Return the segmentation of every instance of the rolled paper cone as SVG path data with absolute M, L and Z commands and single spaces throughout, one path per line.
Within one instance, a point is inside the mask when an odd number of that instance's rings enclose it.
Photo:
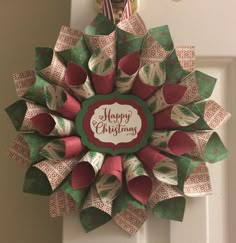
M 220 128 L 223 124 L 227 122 L 231 116 L 231 114 L 227 112 L 218 104 L 215 101 L 211 100 L 206 100 L 208 101 L 204 101 L 197 103 L 189 105 L 190 110 L 197 114 L 200 118 L 197 122 L 197 123 L 185 129 L 188 130 L 214 130 Z
M 74 159 L 64 160 L 60 161 L 59 163 L 51 161 L 52 160 L 45 160 L 34 165 L 33 167 L 37 169 L 39 171 L 45 174 L 45 175 L 47 179 L 50 184 L 52 191 L 54 191 L 67 177 L 75 166 L 78 161 L 78 158 L 72 158 Z
M 179 104 L 188 104 L 190 103 L 199 101 L 204 100 L 210 97 L 214 89 L 216 81 L 216 79 L 206 74 L 196 70 L 196 71 L 187 76 L 184 80 L 181 81 L 181 85 L 187 88 L 187 89 L 183 97 L 180 99 Z
M 75 202 L 70 195 L 67 194 L 60 189 L 59 189 L 52 194 L 49 199 L 49 212 L 51 217 L 65 216 L 70 215 L 79 211 L 79 209 Z
M 180 63 L 184 70 L 186 70 L 190 72 L 193 72 L 195 69 L 195 47 L 193 46 L 176 46 L 175 49 L 178 59 L 180 62 Z
M 174 50 L 164 61 L 166 69 L 166 81 L 170 83 L 176 83 L 180 82 L 191 73 L 183 67 L 176 53 L 176 50 Z
M 117 38 L 118 42 L 117 43 L 117 59 L 118 61 L 123 57 L 131 53 L 136 52 L 140 52 L 142 45 L 144 37 L 144 35 L 136 35 L 129 32 L 123 31 L 123 30 L 118 28 L 117 33 L 118 37 Z
M 154 115 L 154 127 L 156 130 L 167 129 L 175 129 L 181 127 L 186 127 L 195 123 L 198 121 L 199 117 L 193 112 L 186 107 L 179 105 L 175 105 L 173 106 L 168 108 Z
M 163 110 L 173 105 L 178 103 L 179 101 L 184 95 L 187 89 L 187 88 L 181 85 L 177 84 L 164 84 L 163 87 L 162 87 L 156 91 L 154 95 L 150 97 L 147 101 L 148 106 L 151 112 L 154 114 Z
M 202 162 L 197 166 L 189 176 L 185 182 L 184 185 L 184 194 L 189 197 L 204 197 L 208 195 L 212 194 L 212 190 L 209 173 L 208 168 L 205 162 Z
M 36 80 L 36 76 L 34 71 L 30 70 L 22 72 L 13 74 L 13 78 L 16 90 L 17 96 L 20 98 L 24 97 L 24 96 L 31 87 L 32 87 Z
M 82 36 L 83 34 L 80 30 L 76 30 L 71 28 L 67 26 L 62 26 L 60 30 L 59 35 L 56 42 L 54 49 L 57 52 L 72 48 L 74 46 L 75 46 L 78 41 Z
M 47 109 L 41 106 L 37 105 L 33 103 L 28 102 L 24 100 L 19 100 L 5 109 L 14 126 L 17 131 L 34 131 L 35 129 L 31 120 L 31 118 L 37 115 L 48 111 Z
M 119 156 L 107 156 L 105 160 L 103 165 L 102 166 L 100 173 L 102 175 L 107 175 L 105 174 L 114 175 L 121 183 L 122 181 L 122 157 L 118 155 Z
M 106 17 L 101 13 L 98 13 L 97 15 L 90 24 L 85 28 L 84 33 L 87 35 L 108 35 L 113 32 L 116 28 L 116 25 L 113 23 Z
M 145 170 L 141 161 L 135 156 L 134 155 L 130 156 L 129 157 L 128 155 L 123 157 L 123 164 L 125 172 L 128 190 L 130 193 L 135 199 L 143 204 L 146 204 L 150 196 L 152 188 L 152 182 Z
M 68 87 L 66 86 L 65 79 L 66 66 L 64 65 L 62 61 L 56 53 L 54 51 L 50 65 L 39 71 L 40 74 L 44 77 L 49 80 L 53 83 L 62 87 L 68 90 Z
M 51 195 L 53 191 L 50 183 L 48 179 L 46 174 L 37 168 L 33 166 L 29 167 L 26 173 L 23 187 L 23 191 L 26 193 L 30 193 L 33 194 L 46 196 Z
M 193 150 L 196 145 L 189 135 L 189 134 L 186 133 L 182 131 L 154 131 L 151 136 L 152 140 L 150 144 L 155 148 L 161 151 L 164 151 L 177 156 L 187 153 Z
M 132 15 L 127 19 L 124 19 L 118 24 L 117 25 L 118 28 L 122 30 L 133 34 L 139 36 L 145 35 L 147 31 L 146 27 L 144 23 L 139 14 L 136 13 Z
M 176 163 L 177 164 L 178 172 L 178 186 L 177 186 L 180 191 L 183 192 L 185 182 L 189 176 L 190 176 L 193 171 L 202 161 L 203 160 L 196 160 L 195 158 L 191 158 L 191 157 L 187 155 L 184 155 L 180 156 L 170 156 Z
M 194 158 L 213 163 L 223 160 L 229 156 L 228 152 L 220 138 L 216 132 L 211 133 L 209 132 L 187 132 L 188 136 L 194 141 L 197 146 L 191 151 L 188 152 L 188 155 Z
M 148 99 L 157 89 L 157 87 L 156 86 L 152 86 L 144 83 L 141 81 L 140 77 L 136 77 L 134 84 L 131 91 L 132 94 L 139 97 L 140 98 L 144 100 Z
M 147 145 L 141 149 L 137 152 L 136 153 L 137 157 L 141 160 L 150 171 L 152 171 L 156 164 L 160 161 L 166 158 L 168 158 L 167 157 L 163 155 L 159 152 L 153 147 L 151 145 Z
M 87 46 L 83 35 L 77 42 L 74 46 L 68 49 L 60 51 L 55 54 L 57 54 L 61 57 L 66 64 L 69 62 L 73 62 L 79 65 L 80 65 L 87 70 L 88 68 L 88 62 L 90 57 L 90 53 Z
M 91 77 L 94 88 L 97 94 L 108 94 L 112 92 L 113 91 L 115 78 L 115 73 L 114 66 L 111 59 L 104 53 L 99 49 L 97 49 L 93 54 L 90 59 L 89 62 L 89 68 L 91 72 Z
M 94 73 L 91 73 L 92 82 L 95 90 L 96 92 L 96 94 L 107 94 L 112 93 L 114 88 L 114 83 L 115 73 L 113 70 L 112 72 L 104 76 L 98 75 Z
M 153 181 L 153 190 L 149 201 L 149 205 L 154 215 L 159 218 L 164 218 L 178 221 L 182 221 L 183 219 L 185 207 L 185 199 L 183 196 L 176 187 L 164 184 L 155 179 Z
M 115 200 L 113 206 L 113 219 L 118 226 L 120 227 L 132 236 L 134 236 L 136 233 L 146 220 L 148 216 L 148 212 L 147 211 L 146 206 L 135 200 L 128 192 L 126 188 L 125 189 Z
M 146 210 L 138 209 L 131 205 L 127 209 L 122 211 L 114 216 L 113 219 L 117 225 L 127 232 L 129 235 L 134 236 L 144 223 L 146 220 L 148 216 L 148 212 L 147 214 Z
M 56 116 L 49 113 L 41 113 L 31 118 L 31 121 L 36 130 L 41 134 L 45 136 L 67 136 L 74 135 L 76 134 L 75 127 L 74 123 L 71 121 L 67 119 Z
M 172 38 L 171 37 L 168 26 L 159 26 L 161 27 L 154 28 L 149 30 L 144 39 L 143 45 L 141 53 L 141 61 L 142 65 L 155 63 L 164 61 L 169 54 L 170 54 L 174 47 L 173 46 Z
M 16 162 L 16 163 L 25 167 L 29 167 L 30 163 L 31 163 L 30 158 L 30 151 L 28 145 L 24 139 L 22 135 L 17 135 L 10 146 L 7 151 L 7 157 L 12 160 Z
M 116 77 L 116 90 L 121 93 L 126 93 L 132 88 L 133 84 L 134 81 L 140 66 L 140 59 L 139 52 L 134 52 L 132 53 L 127 55 L 120 59 L 120 60 L 118 64 L 118 71 Z
M 158 88 L 158 86 L 162 85 L 164 83 L 165 79 L 165 73 L 164 69 L 160 64 L 156 63 L 154 64 L 148 64 L 142 67 L 139 71 L 139 75 L 137 76 L 131 91 L 133 94 L 139 97 L 144 100 L 148 99 Z
M 41 136 L 40 134 L 36 133 L 23 133 L 22 136 L 27 145 L 30 152 L 30 163 L 33 164 L 34 164 L 41 161 L 45 159 L 40 153 L 42 149 L 46 144 L 52 140 L 52 138 L 48 137 Z
M 178 184 L 177 177 L 177 167 L 175 161 L 168 157 L 159 153 L 156 149 L 149 145 L 148 145 L 139 150 L 136 154 L 137 156 L 154 175 L 158 180 L 167 184 L 176 185 Z
M 73 169 L 72 174 L 72 178 L 71 180 L 73 189 L 77 189 L 85 187 L 93 183 L 99 170 L 101 169 L 104 159 L 104 154 L 97 152 L 88 151 L 82 158 L 81 158 L 75 168 Z
M 53 140 L 45 145 L 42 149 L 40 154 L 44 156 L 46 158 L 50 160 L 57 161 L 74 157 L 78 157 L 85 149 L 85 148 L 82 144 L 80 138 L 75 136 L 71 136 L 71 137 L 62 138 Z
M 35 68 L 37 72 L 38 72 L 44 77 L 54 83 L 63 87 L 65 87 L 65 80 L 64 82 L 65 72 L 66 68 L 62 62 L 54 52 L 53 49 L 49 48 L 40 47 L 35 49 Z
M 36 71 L 38 71 L 42 70 L 50 65 L 52 60 L 53 54 L 53 49 L 46 47 L 38 47 L 36 48 L 35 49 L 35 67 Z
M 91 53 L 92 53 L 98 49 L 98 48 L 102 50 L 113 62 L 114 66 L 116 62 L 116 30 L 111 33 L 107 35 L 84 35 L 85 39 L 86 42 Z
M 92 85 L 88 77 L 86 70 L 82 67 L 72 62 L 69 62 L 67 66 L 67 68 L 65 76 L 66 83 L 74 93 L 75 97 L 81 100 L 87 99 L 91 97 L 95 94 L 93 90 Z
M 103 203 L 100 198 L 97 192 L 95 185 L 94 184 L 91 188 L 89 193 L 84 203 L 80 213 L 80 220 L 85 231 L 88 232 L 92 230 L 105 224 L 106 223 L 111 220 L 112 210 L 112 202 L 109 202 Z
M 74 190 L 72 187 L 70 179 L 69 181 L 64 182 L 61 187 L 61 190 L 71 196 L 76 203 L 78 207 L 81 207 L 83 204 L 85 198 L 88 192 L 89 188 L 90 187 L 86 187 L 79 189 Z
M 97 179 L 96 184 L 97 191 L 102 201 L 112 201 L 117 197 L 121 190 L 122 184 L 122 157 L 120 156 L 107 156 L 102 167 L 99 175 Z
M 72 120 L 75 120 L 75 118 L 81 107 L 80 103 L 62 88 L 57 86 L 58 87 L 52 86 L 45 86 L 44 89 L 44 93 L 46 97 L 46 103 L 48 108 L 59 113 L 65 118 Z
M 18 97 L 27 99 L 32 101 L 38 104 L 45 106 L 46 104 L 43 90 L 45 85 L 49 85 L 48 81 L 43 78 L 37 74 L 33 71 L 27 71 L 19 73 L 13 74 L 13 79 L 15 84 L 16 90 Z
M 116 25 L 103 15 L 103 14 L 99 13 L 95 18 L 90 25 L 85 28 L 85 32 L 84 37 L 87 45 L 90 51 L 90 53 L 94 53 L 97 49 L 101 49 L 112 61 L 114 66 L 116 62 Z

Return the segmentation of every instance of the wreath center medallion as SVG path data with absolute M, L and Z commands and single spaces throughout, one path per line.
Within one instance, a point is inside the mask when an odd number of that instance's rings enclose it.
M 146 104 L 146 103 L 137 97 L 132 95 L 123 95 L 116 93 L 108 95 L 97 95 L 83 102 L 82 110 L 78 114 L 76 120 L 76 128 L 79 135 L 81 136 L 83 144 L 92 150 L 101 152 L 105 152 L 114 155 L 127 152 L 135 152 L 147 144 L 148 138 L 153 130 L 153 117 Z

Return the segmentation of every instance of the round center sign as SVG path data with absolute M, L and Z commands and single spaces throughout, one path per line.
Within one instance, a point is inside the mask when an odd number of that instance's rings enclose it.
M 148 137 L 149 137 L 153 130 L 153 117 L 144 101 L 133 95 L 123 95 L 116 93 L 106 95 L 97 95 L 83 102 L 82 108 L 78 114 L 76 120 L 76 128 L 78 133 L 81 137 L 83 144 L 93 151 L 96 151 L 108 153 L 112 155 L 129 152 L 129 153 L 137 151 L 147 144 Z

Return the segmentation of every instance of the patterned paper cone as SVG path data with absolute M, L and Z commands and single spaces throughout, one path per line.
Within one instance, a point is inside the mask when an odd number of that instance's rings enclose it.
M 193 112 L 189 109 L 188 108 L 181 105 L 174 105 L 154 115 L 154 127 L 156 130 L 165 129 L 175 129 L 181 127 L 186 127 L 190 125 L 194 124 L 198 121 L 199 117 Z
M 177 185 L 178 183 L 178 177 L 177 166 L 174 160 L 160 153 L 150 145 L 148 145 L 139 150 L 136 154 L 137 156 L 153 174 L 155 178 L 164 183 L 172 185 Z
M 101 49 L 97 49 L 93 54 L 90 59 L 89 62 L 89 68 L 91 72 L 92 83 L 97 94 L 108 94 L 112 92 L 114 87 L 115 71 L 112 61 L 105 53 L 101 52 Z
M 65 83 L 65 77 L 66 67 L 63 62 L 60 58 L 57 53 L 54 52 L 52 58 L 51 64 L 38 72 L 44 77 L 49 80 L 53 83 L 62 87 L 68 90 L 68 88 Z
M 60 30 L 60 32 L 54 48 L 55 51 L 57 52 L 72 48 L 74 46 L 75 46 L 78 41 L 82 36 L 83 34 L 81 31 L 73 29 L 67 26 L 62 26 Z
M 117 50 L 118 60 L 130 53 L 138 51 L 139 52 L 141 48 L 143 42 L 144 36 L 145 35 L 147 31 L 145 25 L 142 20 L 138 14 L 134 14 L 136 15 L 133 15 L 129 18 L 122 21 L 117 25 L 118 29 L 117 36 L 118 43 L 117 41 Z
M 35 48 L 35 69 L 37 72 L 41 72 L 39 71 L 42 70 L 48 67 L 51 63 L 53 55 L 53 49 L 46 47 L 39 47 Z
M 169 54 L 170 54 L 174 47 L 173 46 L 172 38 L 171 37 L 168 26 L 164 25 L 166 26 L 157 27 L 157 28 L 150 29 L 144 39 L 144 40 L 141 53 L 141 61 L 142 65 L 149 64 L 151 64 L 164 61 Z
M 49 212 L 51 217 L 65 216 L 73 214 L 79 211 L 78 206 L 77 206 L 75 201 L 73 200 L 71 196 L 65 193 L 60 189 L 59 189 L 52 194 L 49 199 Z
M 73 62 L 79 65 L 80 65 L 87 70 L 88 70 L 88 62 L 90 57 L 90 53 L 86 44 L 84 37 L 82 36 L 77 42 L 74 46 L 69 49 L 63 50 L 56 53 L 60 56 L 61 56 L 66 64 L 69 62 Z
M 35 129 L 31 120 L 31 118 L 37 115 L 48 111 L 47 109 L 41 106 L 37 105 L 33 103 L 28 102 L 24 100 L 19 100 L 5 109 L 16 130 L 19 131 L 34 131 Z
M 35 67 L 36 71 L 42 75 L 44 77 L 54 83 L 63 87 L 67 87 L 65 85 L 65 72 L 66 68 L 55 52 L 50 48 L 39 47 L 35 49 Z
M 121 190 L 122 186 L 122 157 L 120 156 L 107 156 L 102 167 L 99 175 L 97 179 L 96 184 L 97 191 L 100 197 L 103 202 L 109 201 L 113 201 L 119 194 Z
M 216 79 L 210 76 L 199 71 L 195 71 L 189 75 L 183 80 L 181 81 L 181 85 L 187 88 L 187 89 L 183 97 L 179 100 L 178 104 L 188 104 L 192 102 L 200 101 L 206 99 L 210 97 L 214 89 L 216 81 Z
M 118 64 L 118 68 L 116 78 L 115 77 L 116 83 L 116 90 L 120 93 L 126 93 L 130 91 L 132 87 L 136 76 L 140 66 L 140 59 L 139 52 L 133 52 L 121 58 Z
M 80 138 L 75 136 L 70 136 L 72 137 L 67 137 L 53 140 L 45 145 L 41 150 L 40 154 L 44 157 L 50 160 L 57 161 L 59 161 L 63 159 L 68 159 L 70 158 L 79 156 L 84 150 L 85 152 L 85 148 L 82 144 Z
M 27 145 L 30 152 L 30 158 L 31 164 L 34 164 L 43 160 L 44 158 L 45 157 L 40 154 L 42 148 L 49 142 L 53 139 L 49 137 L 46 137 L 39 135 L 41 134 L 36 133 L 24 133 L 20 136 L 22 136 L 24 140 Z
M 190 110 L 191 110 L 201 118 L 196 122 L 196 123 L 191 126 L 188 127 L 184 130 L 190 130 L 188 131 L 195 130 L 213 130 L 217 129 L 227 122 L 231 116 L 231 114 L 227 112 L 218 104 L 215 101 L 211 100 L 206 100 L 208 101 L 204 101 L 197 103 L 189 105 Z
M 102 50 L 112 61 L 115 66 L 116 62 L 116 31 L 113 31 L 113 32 L 107 35 L 86 35 L 85 33 L 85 39 L 89 49 L 91 53 L 93 53 L 97 50 L 95 49 L 102 49 Z
M 89 151 L 81 158 L 76 166 L 72 172 L 72 187 L 73 189 L 77 189 L 85 187 L 93 183 L 95 179 L 98 172 L 101 168 L 105 157 L 103 153 Z
M 203 197 L 208 195 L 212 193 L 212 189 L 210 179 L 208 168 L 205 162 L 202 162 L 197 166 L 189 176 L 185 182 L 184 185 L 184 193 L 186 196 L 193 197 Z
M 195 47 L 193 46 L 178 46 L 174 48 L 176 49 L 175 50 L 179 61 L 183 69 L 189 71 L 189 72 L 193 72 L 195 68 Z
M 152 194 L 149 201 L 149 205 L 154 215 L 159 218 L 164 218 L 178 221 L 182 221 L 183 219 L 185 207 L 185 199 L 181 193 L 180 195 L 180 193 L 176 187 L 164 184 L 155 179 L 153 181 L 153 189 Z
M 118 196 L 114 202 L 113 207 L 113 219 L 116 224 L 132 236 L 134 236 L 146 220 L 148 216 L 148 213 L 146 209 L 146 206 L 135 200 L 128 192 L 124 190 L 123 193 Z
M 46 103 L 43 90 L 45 85 L 49 85 L 48 81 L 47 81 L 33 71 L 26 71 L 19 73 L 13 74 L 13 79 L 15 84 L 16 90 L 16 92 L 19 98 L 24 98 L 35 102 L 38 104 L 45 106 L 47 104 Z
M 144 36 L 144 35 L 139 36 L 122 30 L 118 28 L 117 33 L 118 37 L 117 44 L 117 57 L 118 61 L 123 57 L 131 53 L 135 52 L 140 51 L 143 42 Z
M 150 144 L 156 149 L 167 152 L 167 153 L 175 155 L 181 155 L 193 150 L 195 146 L 196 146 L 194 142 L 187 133 L 180 131 L 168 131 L 162 130 L 164 131 L 154 131 L 151 136 L 151 140 Z
M 164 84 L 161 88 L 156 91 L 154 95 L 147 100 L 147 103 L 150 111 L 154 114 L 159 112 L 173 105 L 178 103 L 179 101 L 184 95 L 187 89 L 187 88 L 183 86 L 178 84 L 174 84 L 170 83 L 171 84 Z
M 58 163 L 49 160 L 45 160 L 34 165 L 29 168 L 26 174 L 25 179 L 24 188 L 24 192 L 42 195 L 50 195 L 66 178 L 72 170 L 78 161 L 78 158 L 73 158 L 73 159 L 61 161 Z
M 94 184 L 91 188 L 89 193 L 85 201 L 80 213 L 80 220 L 85 231 L 88 232 L 94 229 L 103 225 L 109 221 L 111 220 L 112 210 L 112 202 L 109 202 L 103 203 L 100 198 L 97 192 L 95 185 Z
M 173 52 L 166 58 L 164 62 L 166 67 L 166 80 L 167 82 L 176 83 L 180 82 L 183 79 L 188 75 L 190 74 L 190 71 L 189 71 L 182 66 L 182 64 L 178 58 L 176 51 L 177 50 L 173 50 Z
M 91 82 L 85 69 L 78 65 L 72 62 L 68 62 L 67 68 L 65 76 L 66 83 L 70 88 L 73 92 L 76 98 L 77 98 L 80 100 L 84 100 L 89 98 L 95 95 Z
M 144 168 L 144 167 L 141 161 L 135 156 L 131 154 L 128 154 L 123 156 L 123 165 L 126 177 L 127 186 L 130 193 L 136 200 L 144 204 L 146 204 L 150 196 L 152 188 L 152 182 Z
M 42 113 L 40 114 L 35 116 L 31 118 L 31 122 L 32 122 L 36 130 L 41 134 L 45 136 L 62 136 L 60 137 L 76 135 L 76 133 L 75 126 L 73 122 L 67 119 L 47 113 Z
M 7 157 L 12 160 L 16 162 L 18 164 L 27 167 L 29 166 L 31 162 L 30 155 L 30 151 L 28 145 L 24 139 L 22 135 L 18 134 L 15 138 L 12 143 L 8 149 L 7 153 Z
M 135 35 L 140 36 L 144 35 L 148 32 L 147 31 L 146 27 L 143 21 L 139 15 L 139 14 L 135 13 L 137 14 L 132 15 L 128 18 L 123 20 L 117 25 L 119 29 L 120 29 L 126 32 L 131 33 Z
M 183 156 L 169 156 L 175 161 L 176 161 L 177 166 L 178 170 L 178 188 L 182 193 L 184 190 L 184 185 L 187 179 L 191 174 L 197 166 L 199 166 L 202 161 L 198 161 L 189 157 L 185 155 Z
M 44 95 L 45 93 L 47 107 L 51 110 L 55 111 L 59 113 L 65 118 L 72 120 L 75 120 L 75 118 L 81 107 L 80 103 L 62 88 L 58 86 L 51 86 L 48 85 L 44 87 Z
M 187 132 L 188 136 L 193 140 L 196 145 L 192 151 L 188 152 L 188 155 L 200 160 L 205 161 L 212 163 L 214 163 L 223 160 L 229 156 L 228 152 L 217 133 L 215 132 L 211 133 L 207 132 Z
M 164 66 L 159 63 L 156 63 L 152 64 L 147 64 L 144 66 L 139 70 L 139 74 L 136 79 L 132 88 L 131 93 L 135 95 L 144 100 L 148 99 L 158 88 L 160 86 L 164 83 L 165 79 L 165 70 Z
M 78 207 L 81 207 L 83 204 L 85 198 L 88 192 L 89 188 L 90 187 L 86 187 L 79 189 L 73 189 L 71 184 L 71 180 L 66 181 L 61 187 L 61 190 L 71 196 L 76 203 Z

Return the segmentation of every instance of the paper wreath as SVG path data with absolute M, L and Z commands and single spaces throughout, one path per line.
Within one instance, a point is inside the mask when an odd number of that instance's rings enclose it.
M 83 227 L 87 233 L 113 219 L 115 223 L 133 236 L 146 220 L 149 212 L 160 218 L 182 221 L 185 207 L 185 197 L 196 197 L 205 196 L 211 193 L 210 179 L 206 162 L 215 163 L 226 158 L 228 153 L 215 130 L 230 118 L 230 114 L 214 101 L 208 99 L 212 93 L 216 82 L 215 78 L 194 69 L 194 49 L 191 45 L 174 48 L 168 26 L 163 26 L 147 30 L 139 15 L 126 16 L 116 25 L 102 14 L 98 14 L 89 26 L 82 32 L 63 26 L 54 49 L 46 48 L 36 48 L 35 70 L 13 74 L 17 94 L 21 99 L 8 107 L 6 111 L 19 134 L 15 139 L 9 149 L 7 156 L 28 168 L 26 174 L 23 188 L 24 192 L 42 195 L 50 195 L 49 204 L 51 217 L 78 213 Z

